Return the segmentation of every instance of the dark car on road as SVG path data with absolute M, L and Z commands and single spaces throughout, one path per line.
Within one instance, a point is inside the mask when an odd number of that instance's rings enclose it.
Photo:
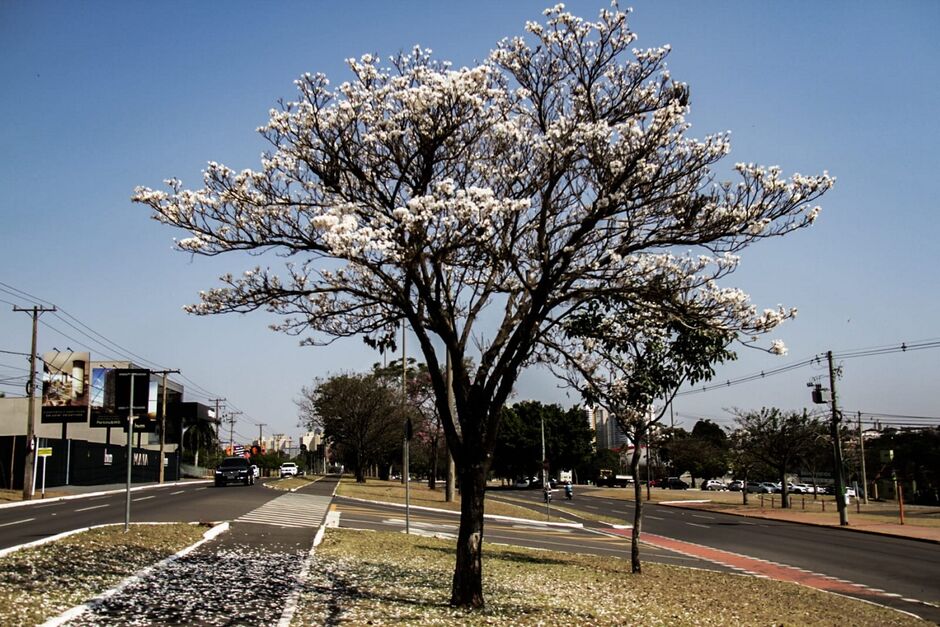
M 243 457 L 226 457 L 218 466 L 215 471 L 215 485 L 218 487 L 224 486 L 230 483 L 240 483 L 247 486 L 253 485 L 255 481 L 254 473 L 249 460 Z

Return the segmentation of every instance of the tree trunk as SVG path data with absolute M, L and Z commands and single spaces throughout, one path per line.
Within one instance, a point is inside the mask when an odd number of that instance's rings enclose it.
M 748 484 L 748 474 L 746 471 L 743 478 L 742 497 L 742 501 L 743 505 L 748 505 L 748 494 L 747 490 Z
M 642 494 L 643 491 L 639 476 L 640 438 L 637 438 L 637 444 L 634 448 L 631 459 L 630 466 L 630 470 L 634 485 L 635 509 L 633 527 L 631 535 L 631 572 L 635 574 L 641 574 L 641 566 L 639 550 L 639 546 L 642 517 L 642 505 L 643 501 Z M 647 464 L 650 464 L 649 448 L 647 442 Z
M 782 471 L 780 477 L 781 475 L 781 508 L 789 508 L 788 487 L 786 479 L 786 472 Z
M 485 606 L 482 587 L 482 554 L 484 511 L 485 469 L 482 461 L 477 461 L 459 469 L 460 477 L 461 516 L 456 549 L 456 561 L 452 589 L 451 606 L 467 608 L 479 608 Z

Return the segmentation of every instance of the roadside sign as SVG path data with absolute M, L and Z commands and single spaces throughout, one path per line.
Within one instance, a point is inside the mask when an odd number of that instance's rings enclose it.
M 41 447 L 37 449 L 37 457 L 48 457 L 52 456 L 52 447 Z

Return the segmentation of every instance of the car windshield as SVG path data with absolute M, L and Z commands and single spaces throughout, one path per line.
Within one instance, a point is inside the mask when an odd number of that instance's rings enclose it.
M 245 467 L 249 466 L 248 460 L 244 458 L 238 457 L 229 457 L 222 461 L 222 463 L 218 466 L 223 467 L 232 468 Z

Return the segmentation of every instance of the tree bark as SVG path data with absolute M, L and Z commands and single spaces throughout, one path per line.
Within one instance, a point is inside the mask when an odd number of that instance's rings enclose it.
M 486 469 L 482 461 L 475 461 L 460 469 L 460 481 L 461 517 L 456 550 L 456 560 L 450 605 L 467 608 L 479 608 L 485 606 L 482 587 L 482 558 L 484 498 Z
M 635 509 L 633 527 L 631 534 L 631 572 L 635 574 L 641 574 L 641 565 L 639 549 L 639 545 L 641 529 L 642 515 L 643 491 L 639 476 L 640 439 L 638 436 L 631 458 L 630 468 L 634 486 Z M 650 463 L 649 449 L 647 443 L 647 464 Z

